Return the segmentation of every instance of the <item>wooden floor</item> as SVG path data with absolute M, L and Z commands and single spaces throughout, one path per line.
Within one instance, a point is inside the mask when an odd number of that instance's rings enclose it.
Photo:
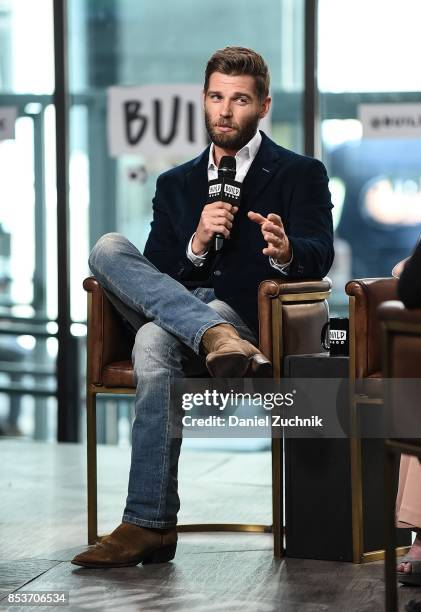
M 15 440 L 0 440 L 0 610 L 9 609 L 4 598 L 12 591 L 38 591 L 53 590 L 70 591 L 70 604 L 65 610 L 184 611 L 299 612 L 376 612 L 384 609 L 383 564 L 379 562 L 360 566 L 344 563 L 286 559 L 279 561 L 272 558 L 272 535 L 210 533 L 181 534 L 175 560 L 168 564 L 109 570 L 88 570 L 71 565 L 68 561 L 86 545 L 85 478 L 85 448 L 81 445 L 56 445 Z M 270 453 L 236 453 L 184 450 L 180 466 L 180 482 L 182 505 L 180 522 L 254 522 L 270 523 Z M 109 531 L 119 523 L 125 497 L 130 453 L 129 449 L 106 446 L 99 450 L 100 532 Z M 410 599 L 421 599 L 421 589 L 408 588 L 399 589 L 402 610 Z M 10 610 L 27 610 L 33 607 L 26 606 Z

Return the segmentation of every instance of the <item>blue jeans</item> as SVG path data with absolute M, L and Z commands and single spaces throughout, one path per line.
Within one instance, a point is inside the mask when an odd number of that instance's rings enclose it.
M 198 288 L 191 291 L 166 274 L 162 273 L 138 251 L 136 247 L 120 234 L 110 233 L 100 238 L 90 254 L 89 263 L 91 270 L 102 286 L 138 314 L 143 323 L 137 332 L 132 353 L 136 386 L 135 415 L 132 431 L 132 454 L 126 506 L 123 515 L 123 521 L 146 527 L 167 528 L 175 526 L 180 505 L 177 476 L 181 439 L 170 437 L 170 384 L 172 379 L 196 375 L 207 375 L 205 356 L 200 353 L 201 338 L 206 330 L 220 323 L 232 323 L 242 337 L 255 344 L 256 336 L 230 306 L 222 301 L 216 299 L 212 288 Z M 181 429 L 181 412 L 175 425 Z

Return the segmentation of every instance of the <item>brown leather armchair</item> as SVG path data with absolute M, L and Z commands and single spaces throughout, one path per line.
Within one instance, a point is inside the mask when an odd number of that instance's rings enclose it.
M 421 379 L 421 309 L 407 310 L 400 301 L 389 301 L 379 306 L 378 315 L 383 333 L 383 353 L 384 375 L 386 379 L 396 378 L 401 379 L 406 378 Z M 385 440 L 385 485 L 386 501 L 385 505 L 386 533 L 386 558 L 385 567 L 386 589 L 386 612 L 394 612 L 398 609 L 397 602 L 396 576 L 395 519 L 396 489 L 396 476 L 400 453 L 416 455 L 421 459 L 421 439 L 400 439 L 394 438 Z M 385 403 L 389 414 L 399 414 L 403 402 L 411 409 L 417 410 L 421 408 L 419 395 L 416 389 L 408 388 L 404 394 L 387 392 L 385 396 Z M 403 391 L 401 386 L 398 391 Z
M 352 280 L 344 287 L 349 297 L 350 332 L 350 349 L 349 372 L 351 396 L 350 400 L 352 424 L 354 428 L 354 434 L 350 439 L 351 449 L 352 513 L 354 561 L 358 563 L 384 558 L 384 550 L 366 550 L 364 533 L 366 532 L 363 509 L 365 505 L 363 497 L 363 460 L 364 450 L 368 457 L 370 449 L 374 449 L 373 454 L 379 456 L 380 449 L 376 449 L 377 440 L 366 440 L 364 449 L 358 433 L 359 410 L 370 410 L 370 406 L 383 406 L 383 378 L 389 376 L 387 368 L 385 370 L 385 345 L 383 314 L 383 303 L 393 301 L 402 316 L 411 316 L 401 303 L 397 301 L 397 279 L 390 277 Z M 398 551 L 405 552 L 408 541 L 406 534 L 399 534 L 400 547 Z M 370 469 L 370 463 L 366 459 L 365 470 Z M 402 364 L 407 363 L 407 359 L 403 359 Z
M 349 357 L 350 405 L 351 425 L 353 433 L 350 439 L 352 514 L 353 558 L 355 563 L 378 560 L 384 556 L 383 550 L 369 550 L 365 540 L 363 485 L 363 449 L 358 427 L 359 411 L 363 406 L 374 406 L 382 404 L 382 330 L 376 309 L 383 301 L 397 299 L 397 279 L 391 278 L 377 278 L 355 279 L 346 283 L 345 290 L 349 297 Z
M 101 286 L 93 277 L 88 277 L 83 284 L 88 296 L 87 377 L 87 458 L 88 516 L 88 542 L 92 545 L 98 538 L 97 525 L 97 472 L 96 439 L 96 394 L 135 394 L 135 388 L 131 358 L 134 337 L 107 297 Z M 282 374 L 283 358 L 287 355 L 321 352 L 320 339 L 322 326 L 328 319 L 327 299 L 330 293 L 331 283 L 329 279 L 317 281 L 291 281 L 276 279 L 262 282 L 258 293 L 260 350 L 272 361 L 274 368 L 274 377 L 279 378 Z M 283 532 L 282 522 L 283 500 L 282 440 L 273 438 L 272 444 L 273 525 L 242 525 L 238 524 L 222 525 L 182 525 L 177 528 L 181 531 L 223 530 L 238 531 L 268 531 L 274 534 L 274 556 L 281 556 L 283 552 L 282 538 Z
M 381 397 L 382 361 L 382 329 L 377 313 L 378 306 L 384 301 L 397 299 L 397 279 L 391 278 L 372 278 L 351 280 L 346 285 L 345 290 L 349 297 L 350 352 L 349 369 L 349 376 L 351 381 L 355 381 L 355 388 L 359 401 L 378 401 Z

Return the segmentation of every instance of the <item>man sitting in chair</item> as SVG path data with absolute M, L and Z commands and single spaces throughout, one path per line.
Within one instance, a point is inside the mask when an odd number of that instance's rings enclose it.
M 214 53 L 206 67 L 203 99 L 206 125 L 212 144 L 196 159 L 164 173 L 157 180 L 151 229 L 143 255 L 124 236 L 114 233 L 105 235 L 95 244 L 89 259 L 90 268 L 121 313 L 137 331 L 132 356 L 137 387 L 135 404 L 136 412 L 132 433 L 132 454 L 127 499 L 121 525 L 99 543 L 74 558 L 72 563 L 90 568 L 131 566 L 140 563 L 169 561 L 175 554 L 177 539 L 177 514 L 180 505 L 177 489 L 177 469 L 181 440 L 169 436 L 170 384 L 171 379 L 208 373 L 215 377 L 270 376 L 271 365 L 258 349 L 257 293 L 260 282 L 271 277 L 282 276 L 298 279 L 320 279 L 329 271 L 333 258 L 332 208 L 326 171 L 321 161 L 296 154 L 277 145 L 258 129 L 259 120 L 267 114 L 270 106 L 268 69 L 262 57 L 251 49 L 229 47 Z M 223 156 L 236 157 L 236 181 L 242 183 L 242 199 L 239 207 L 220 201 L 208 203 L 208 182 L 218 177 L 218 167 Z M 214 247 L 217 234 L 219 243 L 220 251 Z

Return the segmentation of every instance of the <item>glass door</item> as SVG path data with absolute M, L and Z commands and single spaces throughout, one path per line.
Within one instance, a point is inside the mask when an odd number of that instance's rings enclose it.
M 328 169 L 335 206 L 334 215 L 336 234 L 336 260 L 333 275 L 335 283 L 334 309 L 344 311 L 347 301 L 342 287 L 349 278 L 390 276 L 393 266 L 411 252 L 421 231 L 421 138 L 418 130 L 389 129 L 395 120 L 410 121 L 421 112 L 421 74 L 416 65 L 421 49 L 418 27 L 421 16 L 421 4 L 413 1 L 355 0 L 319 0 L 319 83 L 321 99 L 321 125 L 323 157 Z M 384 124 L 382 129 L 369 129 L 372 114 L 375 123 Z
M 227 4 L 221 0 L 199 6 L 194 0 L 181 0 L 167 4 L 164 12 L 161 5 L 133 0 L 117 0 L 105 3 L 96 3 L 89 0 L 69 0 L 69 40 L 71 109 L 71 186 L 70 197 L 71 219 L 71 290 L 72 318 L 83 325 L 86 314 L 86 297 L 82 288 L 82 279 L 89 274 L 87 263 L 89 251 L 100 236 L 111 231 L 121 232 L 142 251 L 148 235 L 152 213 L 152 202 L 157 176 L 165 170 L 195 156 L 172 151 L 171 155 L 138 155 L 127 153 L 113 154 L 107 137 L 108 93 L 110 87 L 128 87 L 193 85 L 200 89 L 203 85 L 206 62 L 215 50 L 232 44 L 254 48 L 263 55 L 270 68 L 273 109 L 270 130 L 272 138 L 284 146 L 302 152 L 303 40 L 303 16 L 304 4 L 302 0 L 270 0 L 263 11 L 258 3 L 245 4 L 239 0 Z M 113 402 L 103 399 L 108 402 L 107 410 L 98 410 L 99 440 L 127 444 L 130 430 L 130 413 L 127 400 Z M 164 116 L 163 123 L 168 127 L 168 117 Z
M 57 305 L 56 292 L 56 198 L 55 194 L 54 109 L 52 102 L 54 73 L 52 0 L 25 2 L 21 0 L 1 0 L 0 5 L 0 434 L 25 435 L 40 439 L 56 439 L 55 360 L 57 349 L 56 330 Z

